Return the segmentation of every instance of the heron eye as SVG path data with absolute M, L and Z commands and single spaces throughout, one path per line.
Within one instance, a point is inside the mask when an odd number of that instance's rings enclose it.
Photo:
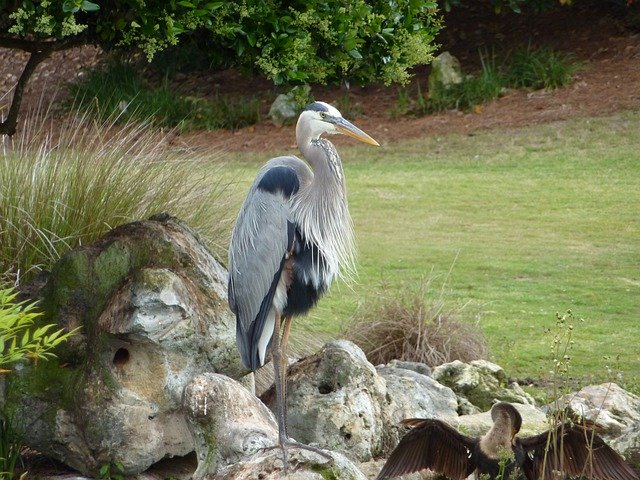
M 326 117 L 326 113 L 324 112 L 320 112 L 320 117 L 323 119 L 327 118 Z

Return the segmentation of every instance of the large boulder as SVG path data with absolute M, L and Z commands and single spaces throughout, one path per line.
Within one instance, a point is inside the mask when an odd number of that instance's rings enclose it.
M 287 402 L 289 435 L 301 442 L 318 445 L 323 448 L 341 451 L 360 461 L 366 461 L 381 453 L 385 444 L 386 426 L 389 422 L 385 408 L 387 392 L 384 380 L 378 375 L 375 368 L 367 360 L 361 349 L 351 342 L 341 340 L 327 343 L 320 352 L 304 359 L 291 366 L 288 372 Z M 275 406 L 275 393 L 273 387 L 261 397 L 273 410 Z
M 604 384 L 587 386 L 576 392 L 571 393 L 562 397 L 557 401 L 546 406 L 547 410 L 567 409 L 575 416 L 596 424 L 604 435 L 612 437 L 618 436 L 636 424 L 640 422 L 640 397 L 628 392 L 613 382 Z
M 601 435 L 605 437 L 614 449 L 623 455 L 635 465 L 640 465 L 640 397 L 629 392 L 614 383 L 603 383 L 605 384 L 587 386 L 576 392 L 571 393 L 562 397 L 557 401 L 546 406 L 545 410 L 566 410 L 572 416 L 595 423 Z
M 184 404 L 189 426 L 193 436 L 199 466 L 193 476 L 193 480 L 199 480 L 217 472 L 220 468 L 244 460 L 263 449 L 276 445 L 278 441 L 278 429 L 276 421 L 272 413 L 262 402 L 239 383 L 223 375 L 210 373 L 205 373 L 194 378 L 186 387 L 184 393 Z
M 482 411 L 486 411 L 490 409 L 494 401 L 501 401 L 534 405 L 535 400 L 516 383 L 509 384 L 505 372 L 500 366 L 484 360 L 478 360 L 466 363 L 457 360 L 434 368 L 432 375 L 435 380 L 451 388 L 458 396 L 467 401 Z
M 546 414 L 539 409 L 531 405 L 513 403 L 514 406 L 522 416 L 523 423 L 519 433 L 520 436 L 528 436 L 540 433 L 548 429 L 549 425 Z M 455 423 L 451 424 L 468 435 L 476 437 L 483 435 L 492 427 L 493 423 L 490 411 L 480 413 L 460 416 Z
M 458 404 L 456 395 L 450 388 L 439 383 L 429 376 L 418 372 L 427 372 L 428 370 L 416 368 L 416 364 L 410 364 L 397 362 L 376 367 L 378 372 L 386 382 L 388 394 L 388 405 L 384 408 L 388 410 L 392 424 L 396 424 L 407 418 L 433 418 L 453 422 L 458 418 L 457 410 Z
M 367 480 L 363 473 L 348 459 L 342 454 L 335 452 L 325 452 L 330 456 L 328 458 L 308 450 L 295 447 L 288 448 L 289 458 L 288 473 L 285 477 L 289 480 Z M 248 459 L 221 469 L 215 476 L 207 476 L 207 480 L 230 480 L 245 479 L 280 480 L 284 478 L 283 471 L 282 451 L 278 448 L 265 451 Z
M 103 463 L 121 462 L 126 473 L 141 472 L 160 459 L 190 453 L 195 448 L 182 409 L 183 389 L 193 377 L 204 372 L 218 372 L 239 379 L 245 372 L 235 346 L 235 323 L 226 302 L 226 273 L 192 231 L 175 219 L 162 215 L 149 220 L 123 225 L 93 244 L 72 251 L 55 265 L 39 295 L 46 320 L 70 328 L 81 326 L 81 332 L 65 345 L 59 355 L 60 363 L 51 361 L 24 368 L 8 378 L 5 407 L 16 418 L 21 418 L 29 428 L 24 431 L 24 443 L 85 473 L 95 473 Z

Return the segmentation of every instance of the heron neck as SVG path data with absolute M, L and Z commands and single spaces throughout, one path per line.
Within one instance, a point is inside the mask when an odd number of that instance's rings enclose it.
M 298 134 L 299 149 L 314 170 L 313 180 L 305 187 L 301 188 L 294 202 L 294 216 L 309 241 L 315 244 L 323 255 L 331 275 L 339 275 L 352 276 L 354 268 L 355 247 L 351 219 L 348 211 L 345 184 L 341 161 L 335 147 L 326 139 L 315 139 L 300 141 L 305 135 Z

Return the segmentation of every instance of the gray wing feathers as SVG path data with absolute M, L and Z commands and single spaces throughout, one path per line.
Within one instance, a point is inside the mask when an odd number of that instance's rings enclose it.
M 232 248 L 229 253 L 229 270 L 231 290 L 233 294 L 232 302 L 235 306 L 235 312 L 242 331 L 246 332 L 257 315 L 264 297 L 267 295 L 273 281 L 275 273 L 279 270 L 281 261 L 287 250 L 288 236 L 287 222 L 289 218 L 289 202 L 281 195 L 264 192 L 252 187 L 239 214 L 232 237 Z
M 246 336 L 260 310 L 263 299 L 267 296 L 274 281 L 274 275 L 279 271 L 282 260 L 287 251 L 289 234 L 288 223 L 291 219 L 291 206 L 290 199 L 279 193 L 268 192 L 258 188 L 260 182 L 267 172 L 275 167 L 286 166 L 293 169 L 301 186 L 307 186 L 314 176 L 307 164 L 296 157 L 276 157 L 265 164 L 256 177 L 240 210 L 232 236 L 229 254 L 229 305 L 237 316 L 238 330 Z

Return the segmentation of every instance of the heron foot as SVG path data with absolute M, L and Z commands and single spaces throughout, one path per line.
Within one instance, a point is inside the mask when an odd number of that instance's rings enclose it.
M 317 454 L 323 457 L 328 460 L 332 460 L 331 456 L 323 450 L 317 447 L 312 446 L 304 444 L 289 438 L 280 440 L 278 444 L 270 447 L 265 447 L 262 451 L 267 451 L 279 448 L 283 451 L 283 471 L 285 474 L 288 473 L 289 461 L 289 455 L 288 448 L 297 448 L 306 450 Z
M 287 447 L 299 448 L 313 452 L 329 460 L 332 460 L 332 457 L 323 450 L 317 447 L 312 446 L 301 443 L 296 441 L 289 438 L 284 441 Z

